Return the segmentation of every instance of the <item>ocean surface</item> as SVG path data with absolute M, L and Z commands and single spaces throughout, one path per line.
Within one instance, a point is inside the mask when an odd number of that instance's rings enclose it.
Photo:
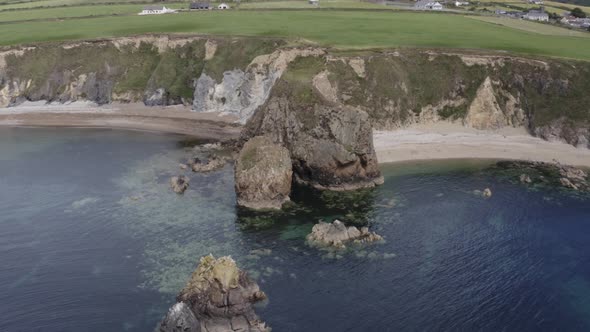
M 382 166 L 386 184 L 375 189 L 346 193 L 322 193 L 303 187 L 295 188 L 294 205 L 282 213 L 256 214 L 236 208 L 231 165 L 211 174 L 191 174 L 190 189 L 181 197 L 168 188 L 169 177 L 182 173 L 177 165 L 191 155 L 193 142 L 179 136 L 127 131 L 80 129 L 0 128 L 0 331 L 152 331 L 204 254 L 231 255 L 259 284 L 270 300 L 256 307 L 258 315 L 277 331 L 590 331 L 590 199 L 558 188 L 520 185 L 517 171 L 494 168 L 493 162 L 472 160 L 416 162 Z M 316 222 L 336 219 L 355 225 L 366 225 L 384 237 L 386 242 L 339 252 L 314 249 L 305 244 L 305 236 Z M 494 195 L 486 200 L 478 191 L 489 187 Z

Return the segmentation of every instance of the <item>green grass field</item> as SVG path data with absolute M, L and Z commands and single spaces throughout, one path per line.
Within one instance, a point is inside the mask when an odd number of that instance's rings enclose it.
M 78 5 L 101 4 L 125 4 L 131 2 L 154 2 L 149 0 L 45 0 L 25 1 L 27 2 L 19 1 L 15 1 L 5 0 L 4 2 L 0 1 L 0 10 L 17 9 L 25 9 L 45 7 L 53 7 L 74 6 Z
M 590 33 L 577 30 L 572 30 L 552 25 L 528 21 L 502 17 L 476 16 L 470 16 L 471 19 L 479 20 L 512 28 L 539 34 L 555 36 L 566 36 L 586 38 L 590 38 Z
M 318 7 L 309 4 L 307 0 L 290 0 L 284 1 L 272 1 L 250 2 L 242 2 L 239 7 L 241 9 L 313 9 Z M 356 0 L 321 0 L 320 3 L 321 3 L 320 7 L 326 9 L 328 8 L 333 9 L 374 9 L 393 10 L 393 7 L 386 7 L 382 5 L 367 2 L 363 2 Z
M 25 22 L 0 25 L 0 44 L 5 45 L 61 40 L 72 40 L 149 33 L 197 33 L 219 35 L 269 36 L 306 39 L 323 45 L 344 48 L 425 47 L 480 49 L 499 50 L 528 54 L 534 54 L 590 60 L 590 38 L 555 36 L 529 32 L 457 15 L 383 11 L 328 11 L 216 11 L 144 17 L 138 16 L 110 17 L 43 22 Z
M 61 7 L 57 8 L 51 8 L 9 11 L 0 11 L 0 22 L 10 22 L 32 20 L 80 17 L 112 15 L 136 14 L 144 7 L 139 4 L 129 5 L 104 5 L 82 6 L 73 6 L 65 8 Z M 169 7 L 176 8 L 180 8 L 179 4 L 174 4 Z

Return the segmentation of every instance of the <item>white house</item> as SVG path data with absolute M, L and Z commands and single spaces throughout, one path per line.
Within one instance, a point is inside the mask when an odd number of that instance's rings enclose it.
M 530 10 L 525 14 L 523 16 L 524 19 L 536 21 L 547 22 L 549 21 L 549 15 L 542 9 L 540 10 Z
M 163 6 L 145 6 L 142 12 L 139 13 L 139 15 L 154 15 L 171 13 L 175 13 L 177 11 Z
M 415 9 L 424 10 L 442 10 L 443 6 L 438 2 L 433 1 L 429 0 L 420 0 L 415 3 L 414 7 Z
M 465 1 L 455 1 L 455 3 L 454 3 L 456 7 L 464 6 L 469 5 L 469 2 Z
M 221 10 L 228 9 L 229 9 L 229 6 L 227 4 L 223 3 L 221 3 L 218 7 L 218 9 L 223 9 Z

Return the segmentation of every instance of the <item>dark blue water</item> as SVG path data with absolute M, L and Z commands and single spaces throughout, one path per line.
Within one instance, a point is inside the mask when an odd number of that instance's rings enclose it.
M 428 162 L 383 166 L 386 183 L 377 189 L 348 193 L 321 193 L 298 187 L 293 198 L 295 206 L 280 214 L 254 214 L 236 209 L 231 165 L 213 174 L 191 174 L 191 189 L 180 197 L 168 190 L 168 178 L 179 173 L 178 163 L 189 155 L 191 147 L 182 137 L 123 131 L 75 129 L 0 129 L 0 134 L 0 331 L 151 331 L 204 254 L 231 255 L 256 278 L 270 300 L 256 310 L 276 331 L 430 331 L 446 330 L 523 331 L 581 331 L 590 329 L 590 206 L 586 197 L 549 187 L 527 187 L 518 183 L 514 172 L 490 168 L 489 162 L 469 161 Z M 337 218 L 350 224 L 367 225 L 386 238 L 386 243 L 339 252 L 323 251 L 308 247 L 303 239 L 315 222 Z M 494 196 L 486 200 L 473 191 L 491 187 Z

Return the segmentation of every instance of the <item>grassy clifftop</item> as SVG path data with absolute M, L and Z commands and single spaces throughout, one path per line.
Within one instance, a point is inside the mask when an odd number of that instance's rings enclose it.
M 545 35 L 476 20 L 459 15 L 386 11 L 373 11 L 301 10 L 290 11 L 278 10 L 274 11 L 223 11 L 173 14 L 148 17 L 137 16 L 109 17 L 3 24 L 0 30 L 0 45 L 10 45 L 60 40 L 70 40 L 120 36 L 148 33 L 195 33 L 221 35 L 271 36 L 297 40 L 302 39 L 324 46 L 356 49 L 402 47 L 432 47 L 497 50 L 518 53 L 590 60 L 590 38 L 578 37 Z

